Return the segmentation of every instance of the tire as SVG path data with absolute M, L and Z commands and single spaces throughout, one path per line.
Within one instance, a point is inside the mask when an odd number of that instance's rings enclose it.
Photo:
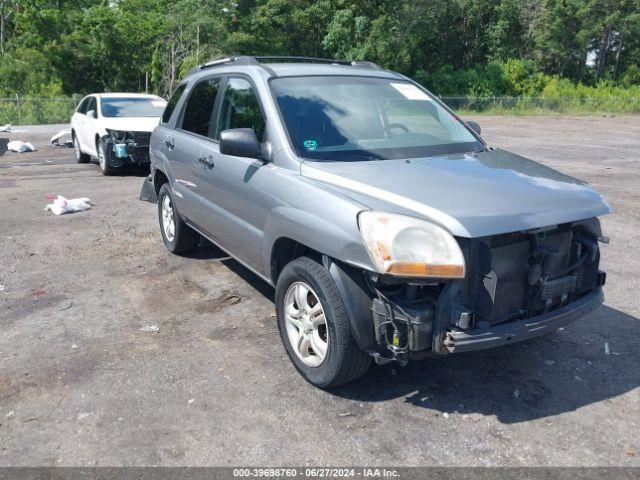
M 81 149 L 79 141 L 76 134 L 73 132 L 72 139 L 74 151 L 74 155 L 77 163 L 87 163 L 90 161 L 90 157 L 88 154 L 84 154 Z
M 98 157 L 98 162 L 101 169 L 103 175 L 108 176 L 116 174 L 121 172 L 121 167 L 115 167 L 109 163 L 107 158 L 106 153 L 104 142 L 97 140 L 96 143 L 96 149 Z
M 161 186 L 158 198 L 158 214 L 161 233 L 166 247 L 169 251 L 175 254 L 184 254 L 194 250 L 199 246 L 201 236 L 186 224 L 177 211 L 169 183 L 165 183 Z M 167 223 L 169 219 L 173 219 L 173 233 L 171 236 L 171 226 Z M 170 210 L 165 212 L 165 202 L 168 202 Z
M 300 257 L 287 264 L 278 278 L 276 289 L 276 308 L 278 327 L 283 344 L 289 357 L 300 374 L 310 383 L 320 388 L 329 389 L 351 382 L 365 374 L 371 363 L 370 356 L 360 351 L 352 335 L 349 320 L 344 307 L 344 302 L 330 273 L 319 263 L 307 257 Z M 305 311 L 313 311 L 317 309 L 314 297 L 318 299 L 324 315 L 324 329 L 320 321 L 316 331 L 311 324 L 315 323 L 313 315 L 305 320 Z M 297 300 L 302 286 L 302 301 Z M 326 347 L 317 341 L 326 339 Z M 307 336 L 308 340 L 300 340 L 300 335 Z M 309 293 L 304 294 L 304 287 L 309 287 Z M 299 323 L 303 328 L 298 328 L 294 322 Z M 320 353 L 316 354 L 316 344 Z M 291 304 L 292 294 L 295 302 Z M 322 355 L 323 348 L 327 352 Z M 298 344 L 293 345 L 292 340 Z

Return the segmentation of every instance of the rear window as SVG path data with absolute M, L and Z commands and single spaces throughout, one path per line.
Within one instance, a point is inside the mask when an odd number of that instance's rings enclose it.
M 101 112 L 103 117 L 160 117 L 167 103 L 160 98 L 146 98 L 108 97 L 106 98 L 101 98 Z
M 170 99 L 165 108 L 164 112 L 162 116 L 162 122 L 167 123 L 170 119 L 175 108 L 180 98 L 186 87 L 186 84 L 182 84 L 176 89 Z

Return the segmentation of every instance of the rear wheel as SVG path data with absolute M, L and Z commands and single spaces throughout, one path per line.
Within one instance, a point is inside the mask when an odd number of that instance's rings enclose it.
M 188 226 L 180 216 L 175 206 L 169 183 L 164 183 L 160 189 L 158 197 L 158 208 L 159 222 L 161 231 L 165 245 L 170 252 L 177 254 L 183 254 L 193 250 L 198 247 L 200 240 L 200 235 Z
M 89 155 L 82 153 L 82 152 L 79 141 L 76 134 L 74 133 L 72 139 L 74 151 L 74 155 L 77 162 L 78 163 L 88 163 L 90 159 Z
M 276 307 L 279 331 L 286 351 L 297 370 L 307 381 L 321 388 L 332 388 L 352 381 L 362 376 L 370 366 L 370 357 L 359 349 L 352 335 L 350 325 L 342 299 L 332 276 L 321 264 L 307 257 L 301 257 L 287 264 L 279 277 L 276 288 Z

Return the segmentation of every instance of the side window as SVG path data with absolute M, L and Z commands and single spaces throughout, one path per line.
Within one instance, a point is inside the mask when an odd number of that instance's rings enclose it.
M 252 128 L 255 132 L 258 139 L 264 141 L 265 121 L 260 108 L 259 101 L 249 81 L 242 78 L 229 78 L 227 84 L 220 113 L 220 117 L 218 125 L 218 132 L 229 129 L 238 128 Z
M 220 78 L 211 78 L 202 81 L 194 86 L 186 103 L 181 129 L 205 136 L 208 136 L 212 120 L 213 109 L 220 84 Z
M 88 100 L 88 101 L 85 112 L 86 113 L 92 110 L 97 113 L 97 109 L 96 98 L 94 97 L 90 97 Z
M 90 97 L 86 97 L 88 98 L 83 99 L 77 109 L 77 113 L 86 114 L 87 108 L 87 106 L 89 102 Z
M 167 123 L 170 119 L 175 108 L 180 98 L 186 87 L 186 84 L 182 84 L 175 90 L 169 101 L 166 106 L 162 116 L 162 123 Z

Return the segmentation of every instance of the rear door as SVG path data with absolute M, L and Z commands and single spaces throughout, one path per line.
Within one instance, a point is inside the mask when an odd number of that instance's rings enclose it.
M 90 120 L 87 114 L 90 110 L 96 111 L 96 100 L 94 96 L 88 96 L 81 104 L 76 114 L 76 133 L 83 152 L 93 154 L 95 150 L 95 145 L 91 145 L 90 139 L 91 135 L 91 129 L 94 123 L 89 121 Z
M 216 206 L 215 229 L 216 239 L 222 247 L 249 265 L 255 267 L 259 267 L 260 247 L 266 219 L 276 200 L 266 193 L 265 185 L 274 173 L 274 165 L 261 160 L 222 155 L 217 142 L 207 145 L 203 155 L 207 160 L 214 163 L 214 167 L 204 171 L 209 177 L 206 186 L 205 196 Z M 239 75 L 228 77 L 225 83 L 224 93 L 220 95 L 215 139 L 218 139 L 220 131 L 235 128 L 253 128 L 259 140 L 263 141 L 267 139 L 266 123 L 256 90 L 248 78 Z
M 200 80 L 191 87 L 181 113 L 176 122 L 176 129 L 166 135 L 165 156 L 169 162 L 173 179 L 173 188 L 176 193 L 176 203 L 180 214 L 199 229 L 209 234 L 213 231 L 215 223 L 210 213 L 212 207 L 205 193 L 208 189 L 207 183 L 210 179 L 210 166 L 203 158 L 203 152 L 213 143 L 214 119 L 213 113 L 222 79 L 219 75 Z

